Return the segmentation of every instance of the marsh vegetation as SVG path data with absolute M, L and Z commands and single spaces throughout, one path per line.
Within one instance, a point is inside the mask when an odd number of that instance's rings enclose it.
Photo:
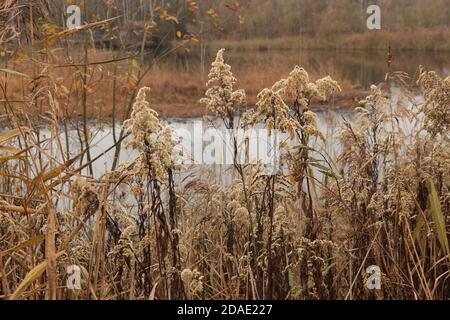
M 232 23 L 219 11 L 187 0 L 185 9 L 173 12 L 176 3 L 159 1 L 123 8 L 114 1 L 98 2 L 97 13 L 106 15 L 76 31 L 60 31 L 47 20 L 45 12 L 58 9 L 44 1 L 6 1 L 0 7 L 1 26 L 0 115 L 0 299 L 141 299 L 450 299 L 450 136 L 450 80 L 445 52 L 394 53 L 394 64 L 386 63 L 386 52 L 305 51 L 261 49 L 246 51 L 237 43 L 233 50 L 214 49 L 230 40 L 221 38 L 207 51 L 201 38 L 188 30 L 203 29 L 189 15 L 211 19 L 212 26 L 227 29 Z M 231 130 L 250 130 L 254 125 L 287 137 L 280 145 L 280 165 L 269 174 L 261 163 L 238 162 L 238 152 L 248 148 L 233 136 L 233 162 L 228 166 L 181 165 L 177 160 L 180 138 L 174 129 L 204 115 L 207 123 Z M 132 17 L 152 18 L 137 35 L 143 41 L 131 47 L 108 20 L 123 12 L 132 21 Z M 369 266 L 377 266 L 381 272 L 381 290 L 372 290 L 367 286 Z M 74 291 L 67 286 L 69 266 L 79 266 L 82 287 Z M 113 37 L 109 48 L 99 48 L 92 35 L 101 25 L 102 33 Z M 242 24 L 240 14 L 232 13 L 231 17 Z M 316 33 L 325 39 L 326 29 Z M 160 41 L 166 33 L 171 41 Z M 247 27 L 249 33 L 259 20 Z M 240 12 L 235 3 L 231 11 Z M 396 66 L 409 72 L 396 71 Z

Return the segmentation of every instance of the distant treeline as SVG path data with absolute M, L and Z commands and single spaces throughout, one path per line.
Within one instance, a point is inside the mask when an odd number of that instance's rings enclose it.
M 366 28 L 367 6 L 375 4 L 380 6 L 382 13 L 382 30 L 390 32 L 406 32 L 442 29 L 450 26 L 450 0 L 242 0 L 238 1 L 206 0 L 76 0 L 9 0 L 0 5 L 0 25 L 4 31 L 0 41 L 10 38 L 15 34 L 27 37 L 30 29 L 26 26 L 30 23 L 29 9 L 33 8 L 34 37 L 63 30 L 67 16 L 66 10 L 68 5 L 75 4 L 81 7 L 84 22 L 94 22 L 116 17 L 121 17 L 100 29 L 94 29 L 95 41 L 112 41 L 114 46 L 129 46 L 131 41 L 138 48 L 144 37 L 144 29 L 148 34 L 146 41 L 157 39 L 166 43 L 175 40 L 246 40 L 266 38 L 278 38 L 301 35 L 324 39 L 339 35 L 356 35 L 370 31 Z
M 246 20 L 239 32 L 242 37 L 248 39 L 266 37 L 272 38 L 302 34 L 326 36 L 328 35 L 366 32 L 367 6 L 375 4 L 379 5 L 382 12 L 382 31 L 396 31 L 429 28 L 433 28 L 450 25 L 450 0 L 242 0 L 243 14 Z

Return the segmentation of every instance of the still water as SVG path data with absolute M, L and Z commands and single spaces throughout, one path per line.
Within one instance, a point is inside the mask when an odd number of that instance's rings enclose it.
M 179 142 L 174 154 L 178 161 L 183 161 L 187 163 L 182 171 L 199 174 L 204 173 L 215 175 L 218 180 L 223 181 L 223 177 L 227 175 L 225 171 L 232 166 L 225 158 L 233 156 L 230 143 L 226 144 L 224 132 L 227 132 L 219 120 L 212 121 L 201 118 L 172 118 L 164 120 L 172 129 Z M 90 153 L 92 159 L 102 156 L 93 163 L 94 176 L 98 178 L 110 170 L 114 159 L 115 149 L 111 149 L 114 144 L 113 131 L 110 124 L 90 123 Z M 68 129 L 68 142 L 65 134 L 61 129 L 58 133 L 58 139 L 54 138 L 55 133 L 46 129 L 40 130 L 40 139 L 50 141 L 44 144 L 45 148 L 49 149 L 55 162 L 61 162 L 61 155 L 63 151 L 65 159 L 79 155 L 82 149 L 79 134 L 76 124 Z M 350 121 L 354 118 L 353 112 L 345 111 L 318 112 L 317 126 L 325 137 L 332 139 L 342 123 L 343 119 Z M 124 146 L 126 139 L 122 145 L 119 163 L 132 162 L 137 155 L 137 151 Z M 312 142 L 318 148 L 327 148 L 327 153 L 338 153 L 337 144 L 326 144 L 318 139 Z M 256 141 L 257 146 L 249 152 L 259 152 L 260 144 L 268 141 L 263 137 Z M 285 141 L 291 143 L 288 135 L 281 133 L 277 135 L 278 142 Z M 239 148 L 251 149 L 244 143 L 244 139 L 240 139 Z M 121 126 L 116 125 L 116 137 L 121 132 Z M 250 154 L 251 158 L 258 160 L 260 155 Z M 265 127 L 257 125 L 253 130 L 258 130 Z M 60 142 L 63 150 L 57 147 L 56 141 Z M 66 145 L 68 145 L 70 156 L 66 155 Z M 82 173 L 88 175 L 87 167 Z M 196 154 L 200 148 L 200 159 Z M 82 163 L 78 163 L 73 166 L 78 167 Z M 246 134 L 252 130 L 245 130 Z M 236 115 L 236 124 L 239 120 Z M 268 130 L 263 129 L 266 135 Z M 275 145 L 271 144 L 269 149 Z M 85 157 L 83 163 L 87 162 Z M 220 155 L 216 156 L 219 151 Z
M 303 67 L 314 76 L 321 76 L 329 75 L 341 82 L 345 82 L 366 89 L 372 84 L 377 84 L 383 81 L 388 71 L 406 71 L 412 78 L 416 77 L 420 66 L 428 70 L 434 70 L 442 76 L 450 76 L 450 52 L 416 51 L 393 51 L 390 70 L 387 65 L 387 52 L 362 50 L 272 50 L 227 50 L 225 56 L 226 62 L 232 66 L 233 71 L 242 84 L 244 88 L 248 85 L 247 81 L 255 81 L 266 87 L 285 76 L 297 65 Z M 162 63 L 167 63 L 167 67 L 179 72 L 188 72 L 205 77 L 209 69 L 210 62 L 214 60 L 215 52 L 207 52 L 205 57 L 201 60 L 199 55 L 194 53 L 181 57 L 177 56 L 169 57 Z M 178 76 L 175 71 L 172 76 Z M 252 75 L 258 75 L 257 79 Z
M 232 178 L 227 172 L 231 165 L 219 161 L 215 165 L 208 164 L 205 157 L 209 157 L 212 153 L 206 154 L 207 145 L 215 145 L 217 139 L 205 138 L 205 132 L 212 126 L 211 122 L 201 118 L 173 118 L 164 120 L 172 127 L 175 136 L 179 138 L 180 144 L 175 155 L 179 159 L 179 151 L 183 151 L 184 160 L 192 160 L 191 156 L 186 156 L 185 152 L 191 152 L 200 145 L 202 149 L 203 162 L 192 164 L 192 161 L 181 170 L 178 181 L 189 175 L 195 174 L 198 178 L 207 174 L 209 179 L 214 178 L 219 182 L 229 183 Z M 317 112 L 317 127 L 326 139 L 324 141 L 316 138 L 311 141 L 310 147 L 326 155 L 329 160 L 334 161 L 338 158 L 341 148 L 339 141 L 339 134 L 344 122 L 353 123 L 356 114 L 354 110 L 347 110 L 332 110 Z M 114 157 L 114 149 L 104 153 L 114 145 L 113 130 L 109 124 L 91 123 L 91 133 L 90 150 L 92 159 L 102 155 L 93 165 L 94 175 L 97 179 L 110 170 Z M 396 130 L 401 130 L 406 137 L 413 131 L 420 119 L 412 121 L 408 118 L 397 118 L 395 124 Z M 76 127 L 72 127 L 68 133 L 71 157 L 79 154 L 81 150 L 78 132 Z M 123 147 L 120 156 L 119 164 L 133 161 L 137 154 L 136 150 Z M 392 104 L 394 109 L 400 93 L 398 88 L 392 88 Z M 288 134 L 282 134 L 278 137 L 292 146 L 296 141 L 290 141 Z M 63 146 L 68 145 L 64 133 L 59 132 L 59 140 Z M 220 131 L 224 129 L 220 121 L 215 120 L 212 125 Z M 50 131 L 43 130 L 41 139 L 52 138 Z M 183 147 L 183 143 L 188 140 L 190 136 L 189 148 Z M 220 152 L 226 153 L 227 146 L 221 147 Z M 115 129 L 117 136 L 121 129 L 119 125 Z M 385 123 L 386 129 L 390 130 L 391 123 Z M 259 156 L 249 155 L 257 160 Z M 207 151 L 215 152 L 213 147 Z M 87 168 L 83 173 L 88 175 Z M 246 148 L 243 143 L 240 148 Z M 55 146 L 46 146 L 50 148 L 55 148 Z M 238 116 L 234 121 L 238 122 Z M 197 131 L 200 125 L 201 130 Z
M 360 87 L 367 89 L 371 84 L 383 81 L 388 70 L 386 63 L 386 53 L 379 51 L 371 51 L 355 50 L 351 51 L 335 50 L 256 50 L 252 51 L 230 50 L 226 53 L 226 61 L 233 67 L 233 71 L 238 79 L 247 79 L 243 82 L 244 87 L 252 81 L 258 82 L 257 87 L 262 88 L 272 84 L 289 73 L 295 65 L 303 66 L 311 73 L 322 76 L 329 74 L 333 77 Z M 450 52 L 401 51 L 403 52 L 393 52 L 393 62 L 391 66 L 391 71 L 398 70 L 406 71 L 413 76 L 417 74 L 420 65 L 430 70 L 435 70 L 442 76 L 450 75 Z M 329 139 L 330 143 L 317 146 L 321 148 L 326 148 L 327 153 L 336 154 L 340 151 L 334 135 L 342 123 L 344 117 L 351 122 L 354 115 L 354 110 L 342 110 L 336 109 L 318 113 L 318 126 L 321 132 Z M 203 60 L 195 53 L 182 58 L 169 57 L 161 63 L 167 63 L 167 67 L 175 69 L 171 76 L 175 79 L 182 72 L 192 73 L 194 78 L 200 76 L 205 77 L 208 71 L 210 62 L 214 59 L 214 55 L 211 51 Z M 102 124 L 94 123 L 90 124 L 91 136 L 91 157 L 95 158 L 114 144 L 111 125 L 107 123 Z M 79 134 L 76 129 L 81 123 L 74 122 L 73 128 L 69 131 L 69 139 L 67 143 L 64 134 L 59 134 L 62 145 L 69 144 L 72 157 L 80 152 Z M 94 175 L 98 177 L 110 170 L 114 155 L 114 149 L 108 152 L 94 163 Z M 171 118 L 167 120 L 175 130 L 182 129 L 192 132 L 194 123 L 201 121 L 200 117 L 183 119 Z M 135 157 L 136 152 L 122 147 L 119 164 L 131 160 Z M 48 138 L 51 132 L 43 130 L 41 135 Z M 200 166 L 198 171 L 203 173 L 205 168 Z M 248 77 L 248 75 L 257 75 L 257 77 Z M 405 123 L 405 129 L 411 126 Z M 119 125 L 115 131 L 120 132 Z

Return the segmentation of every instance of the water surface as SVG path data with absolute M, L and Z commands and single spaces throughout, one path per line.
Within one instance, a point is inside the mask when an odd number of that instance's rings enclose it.
M 272 50 L 228 50 L 225 55 L 227 63 L 231 65 L 235 74 L 239 80 L 243 79 L 243 87 L 250 85 L 247 81 L 261 82 L 267 86 L 289 73 L 295 65 L 303 66 L 310 73 L 320 76 L 330 75 L 340 81 L 344 81 L 366 89 L 372 84 L 377 84 L 383 81 L 388 71 L 404 71 L 413 76 L 417 76 L 419 65 L 429 70 L 434 70 L 444 77 L 450 75 L 450 52 L 416 51 L 393 51 L 390 69 L 387 64 L 387 52 L 363 50 Z M 204 78 L 209 70 L 209 65 L 215 56 L 215 52 L 208 52 L 202 60 L 199 55 L 194 53 L 180 57 L 176 56 L 168 57 L 164 62 L 168 68 L 174 68 L 173 78 L 177 77 L 177 72 L 191 72 Z M 259 75 L 247 80 L 245 75 Z

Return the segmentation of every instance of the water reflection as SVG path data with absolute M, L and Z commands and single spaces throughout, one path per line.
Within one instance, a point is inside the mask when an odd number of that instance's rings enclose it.
M 260 79 L 255 79 L 251 81 L 263 82 L 267 86 L 289 73 L 295 65 L 302 66 L 309 72 L 315 75 L 323 76 L 328 74 L 340 81 L 346 81 L 367 90 L 371 84 L 376 84 L 383 81 L 386 74 L 389 70 L 386 62 L 387 52 L 362 50 L 229 50 L 226 55 L 227 62 L 232 66 L 237 78 L 246 84 L 245 76 L 258 74 Z M 393 60 L 389 71 L 404 71 L 414 77 L 417 73 L 420 65 L 427 69 L 436 71 L 442 76 L 450 76 L 450 52 L 416 51 L 393 51 Z M 208 52 L 204 60 L 203 65 L 199 55 L 194 53 L 181 57 L 170 57 L 162 62 L 168 68 L 173 68 L 178 71 L 189 72 L 205 77 L 209 67 L 210 62 L 214 60 L 215 52 Z M 174 72 L 174 77 L 178 76 Z

